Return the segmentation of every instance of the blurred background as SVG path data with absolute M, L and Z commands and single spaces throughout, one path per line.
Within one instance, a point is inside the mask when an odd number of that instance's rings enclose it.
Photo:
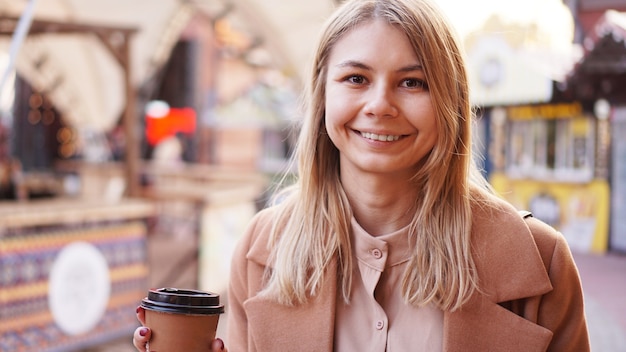
M 133 351 L 130 340 L 136 326 L 135 309 L 149 288 L 170 287 L 196 288 L 220 293 L 225 301 L 231 251 L 249 220 L 266 202 L 282 173 L 295 174 L 288 162 L 294 145 L 294 123 L 302 118 L 299 99 L 320 25 L 340 0 L 275 0 L 0 0 L 0 315 L 0 351 Z M 472 100 L 476 109 L 475 150 L 485 174 L 497 191 L 518 208 L 529 210 L 564 233 L 581 272 L 594 351 L 626 351 L 626 177 L 626 0 L 576 0 L 476 1 L 438 0 L 463 39 L 469 66 Z M 219 324 L 222 331 L 227 324 L 227 312 Z

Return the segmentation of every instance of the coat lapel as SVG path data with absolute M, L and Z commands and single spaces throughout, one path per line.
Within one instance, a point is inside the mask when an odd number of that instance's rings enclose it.
M 474 294 L 471 300 L 458 311 L 444 313 L 444 351 L 543 351 L 547 349 L 552 336 L 552 332 L 502 307 L 499 303 L 508 302 L 541 295 L 551 291 L 552 287 L 545 267 L 531 233 L 524 221 L 513 208 L 507 209 L 508 205 L 501 205 L 505 208 L 501 211 L 473 209 L 472 244 L 482 292 Z
M 336 275 L 330 274 L 326 276 L 321 290 L 315 297 L 311 297 L 306 304 L 295 306 L 286 306 L 258 296 L 253 297 L 243 304 L 249 318 L 249 333 L 253 347 L 250 351 L 333 351 L 334 329 L 336 279 Z M 328 269 L 330 273 L 336 273 L 336 264 L 332 263 Z
M 308 304 L 301 307 L 288 307 L 258 298 L 254 298 L 245 303 L 245 308 L 249 316 L 249 332 L 251 339 L 252 351 L 332 351 L 334 327 L 334 300 L 327 300 L 327 304 L 321 304 L 323 300 L 317 299 L 312 304 Z
M 444 351 L 461 351 L 465 352 L 476 351 L 502 351 L 513 352 L 546 351 L 552 338 L 552 332 L 519 316 L 495 303 L 489 301 L 482 296 L 477 295 L 473 301 L 462 309 L 452 313 L 446 312 L 444 316 Z

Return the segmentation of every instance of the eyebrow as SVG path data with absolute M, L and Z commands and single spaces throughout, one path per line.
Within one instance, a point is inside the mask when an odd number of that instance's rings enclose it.
M 373 69 L 369 66 L 359 61 L 353 60 L 346 60 L 346 61 L 339 63 L 339 64 L 335 66 L 341 68 L 347 67 L 351 67 L 358 68 L 366 70 L 370 70 Z M 420 64 L 414 64 L 416 65 L 411 65 L 403 67 L 397 70 L 397 72 L 403 72 L 422 71 L 423 69 L 422 65 Z

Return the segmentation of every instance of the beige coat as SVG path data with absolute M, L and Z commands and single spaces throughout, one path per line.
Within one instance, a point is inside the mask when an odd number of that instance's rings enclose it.
M 443 347 L 445 351 L 586 351 L 590 350 L 583 306 L 583 297 L 579 276 L 567 244 L 561 234 L 534 218 L 523 219 L 510 205 L 501 202 L 501 209 L 488 211 L 480 207 L 474 207 L 472 238 L 475 258 L 483 293 L 477 293 L 460 311 L 444 313 L 444 336 Z M 334 274 L 328 275 L 320 293 L 304 305 L 292 307 L 283 306 L 255 295 L 262 288 L 262 277 L 269 255 L 267 244 L 272 209 L 258 213 L 238 246 L 233 258 L 228 306 L 228 336 L 226 342 L 231 352 L 248 351 L 332 351 L 333 347 L 337 278 Z M 328 272 L 337 273 L 334 263 Z

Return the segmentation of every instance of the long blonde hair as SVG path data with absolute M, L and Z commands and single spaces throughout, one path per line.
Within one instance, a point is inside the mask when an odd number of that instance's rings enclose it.
M 421 195 L 415 199 L 415 210 L 409 233 L 416 238 L 416 247 L 402 281 L 402 293 L 406 301 L 417 306 L 432 303 L 445 310 L 457 310 L 478 287 L 476 268 L 470 250 L 471 210 L 470 206 L 473 184 L 487 184 L 473 166 L 471 151 L 471 129 L 472 117 L 464 59 L 457 37 L 439 9 L 427 0 L 351 0 L 343 4 L 326 23 L 318 44 L 307 89 L 305 117 L 301 126 L 295 153 L 298 170 L 298 180 L 282 198 L 269 245 L 271 252 L 271 269 L 267 273 L 267 283 L 262 293 L 284 304 L 300 304 L 319 290 L 330 263 L 337 258 L 337 272 L 344 300 L 349 301 L 353 267 L 350 238 L 351 208 L 339 179 L 339 152 L 327 135 L 324 124 L 325 92 L 328 58 L 335 44 L 346 32 L 367 21 L 382 19 L 404 31 L 423 66 L 435 112 L 439 134 L 438 141 L 413 180 Z

